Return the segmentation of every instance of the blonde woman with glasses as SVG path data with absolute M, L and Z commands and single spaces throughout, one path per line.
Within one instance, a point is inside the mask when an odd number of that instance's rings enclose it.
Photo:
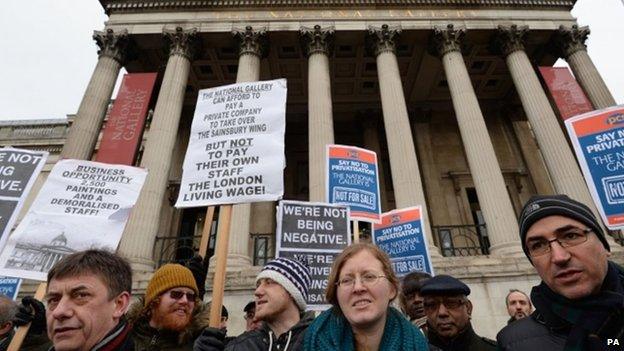
M 399 281 L 392 269 L 388 256 L 376 246 L 368 243 L 358 243 L 347 247 L 337 258 L 332 267 L 326 292 L 326 299 L 333 307 L 316 318 L 307 331 L 304 343 L 304 350 L 316 351 L 335 350 L 345 351 L 354 350 L 362 351 L 393 350 L 405 351 L 412 350 L 428 350 L 427 342 L 422 333 L 394 308 L 389 305 L 397 296 L 399 288 Z

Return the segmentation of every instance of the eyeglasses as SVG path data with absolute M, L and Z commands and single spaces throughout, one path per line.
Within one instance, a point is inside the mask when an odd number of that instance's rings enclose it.
M 456 309 L 462 306 L 466 301 L 462 298 L 453 298 L 447 297 L 449 298 L 433 299 L 426 299 L 423 304 L 424 310 L 427 312 L 432 312 L 438 310 L 440 305 L 442 304 L 448 309 Z
M 177 300 L 183 299 L 181 298 L 186 295 L 186 297 L 188 301 L 192 301 L 194 302 L 197 296 L 194 292 L 186 292 L 178 290 L 171 290 L 170 292 L 169 290 L 169 295 L 172 299 Z
M 360 283 L 368 287 L 375 285 L 379 280 L 381 278 L 387 278 L 383 275 L 377 275 L 373 273 L 365 273 L 360 276 Z M 336 284 L 340 288 L 354 288 L 356 281 L 356 276 L 347 276 L 339 280 Z
M 542 238 L 528 241 L 527 248 L 530 256 L 534 257 L 543 255 L 547 253 L 551 252 L 551 243 L 555 241 L 558 242 L 561 247 L 567 248 L 579 245 L 587 241 L 588 239 L 588 234 L 593 230 L 590 228 L 584 229 L 573 227 L 554 234 L 557 236 L 553 239 L 549 240 Z

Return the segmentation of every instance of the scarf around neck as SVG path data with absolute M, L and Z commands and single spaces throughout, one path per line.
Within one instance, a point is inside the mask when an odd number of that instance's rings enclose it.
M 304 350 L 309 351 L 353 351 L 355 348 L 355 341 L 351 326 L 344 316 L 334 307 L 320 314 L 309 327 L 305 335 L 304 346 Z M 402 314 L 390 306 L 387 311 L 387 315 L 379 350 L 414 351 L 421 351 L 428 350 L 428 345 L 422 332 L 410 323 Z
M 570 300 L 552 291 L 543 281 L 540 285 L 533 287 L 531 297 L 537 311 L 543 318 L 549 327 L 556 329 L 569 330 L 564 351 L 604 350 L 606 338 L 614 338 L 621 337 L 624 330 L 624 271 L 614 263 L 608 261 L 608 270 L 599 293 L 579 299 Z

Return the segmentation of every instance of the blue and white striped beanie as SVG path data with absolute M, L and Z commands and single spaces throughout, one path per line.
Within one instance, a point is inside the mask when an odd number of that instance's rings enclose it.
M 305 311 L 307 307 L 306 299 L 307 301 L 309 287 L 311 283 L 311 277 L 309 268 L 303 263 L 296 260 L 284 258 L 277 258 L 268 262 L 263 268 L 256 278 L 256 282 L 264 278 L 269 278 L 279 284 L 292 296 L 300 311 Z

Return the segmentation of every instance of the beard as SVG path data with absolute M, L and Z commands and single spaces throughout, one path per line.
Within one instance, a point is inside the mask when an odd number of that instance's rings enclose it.
M 152 319 L 161 329 L 174 331 L 179 332 L 185 329 L 190 324 L 192 316 L 190 311 L 186 311 L 185 315 L 180 315 L 175 312 L 175 308 L 171 308 L 169 311 L 163 312 L 158 309 L 154 309 L 152 312 Z

